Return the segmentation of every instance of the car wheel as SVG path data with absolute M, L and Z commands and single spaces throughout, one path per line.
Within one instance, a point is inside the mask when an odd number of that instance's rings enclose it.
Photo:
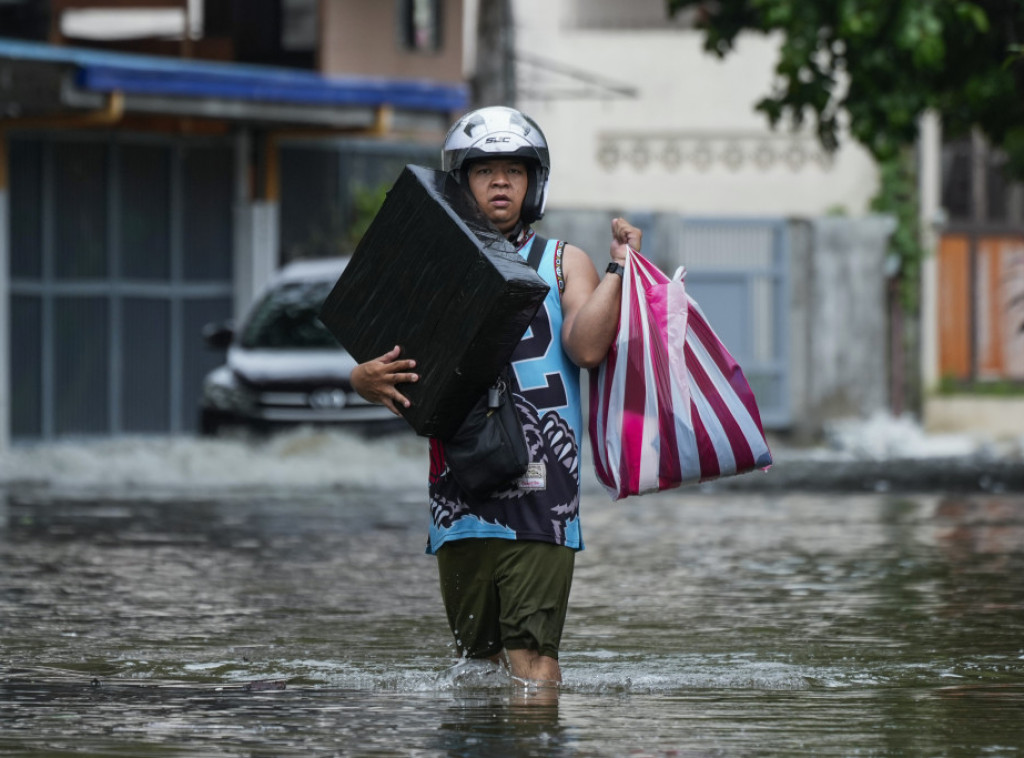
M 218 435 L 225 424 L 225 418 L 223 413 L 215 410 L 203 408 L 200 412 L 199 425 L 199 431 L 201 436 L 210 437 Z

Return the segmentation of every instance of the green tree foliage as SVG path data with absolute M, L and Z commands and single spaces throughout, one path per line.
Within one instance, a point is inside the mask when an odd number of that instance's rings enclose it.
M 329 205 L 318 216 L 318 222 L 309 225 L 305 239 L 291 245 L 287 256 L 288 260 L 344 256 L 352 254 L 382 206 L 388 191 L 387 183 L 371 187 L 356 183 L 352 187 L 352 204 L 346 211 L 341 205 Z
M 375 187 L 367 187 L 359 185 L 354 188 L 353 210 L 351 216 L 351 224 L 348 230 L 347 239 L 349 248 L 354 250 L 363 237 L 385 201 L 388 189 L 387 184 L 382 184 Z
M 880 167 L 881 188 L 872 209 L 894 215 L 900 224 L 891 246 L 901 262 L 904 306 L 916 307 L 917 280 L 922 252 L 917 231 L 917 200 L 913 176 L 913 149 L 920 115 L 929 110 L 940 114 L 946 135 L 959 136 L 976 126 L 1007 154 L 1010 172 L 1024 178 L 1024 62 L 1020 54 L 1024 36 L 1024 0 L 666 0 L 670 14 L 692 7 L 701 11 L 707 50 L 723 58 L 733 50 L 740 32 L 758 32 L 779 35 L 780 49 L 772 90 L 756 104 L 774 127 L 784 122 L 800 128 L 810 122 L 824 148 L 834 151 L 844 128 L 875 157 Z

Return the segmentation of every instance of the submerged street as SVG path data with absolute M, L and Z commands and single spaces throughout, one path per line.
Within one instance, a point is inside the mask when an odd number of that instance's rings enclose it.
M 767 474 L 748 474 L 742 486 L 690 488 L 613 503 L 595 486 L 584 487 L 584 533 L 561 658 L 566 680 L 557 704 L 537 703 L 493 667 L 456 662 L 443 616 L 432 557 L 425 556 L 425 459 L 423 441 L 402 435 L 375 439 L 303 432 L 266 442 L 169 440 L 18 452 L 4 463 L 7 486 L 0 535 L 0 753 L 15 755 L 463 755 L 467 756 L 774 755 L 1019 755 L 1024 743 L 1024 491 L 980 486 L 974 492 L 896 491 L 882 485 L 855 492 L 758 489 L 756 477 L 785 476 L 785 460 Z

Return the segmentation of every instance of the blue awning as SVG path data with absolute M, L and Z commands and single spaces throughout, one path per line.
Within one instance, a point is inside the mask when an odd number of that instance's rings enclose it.
M 74 67 L 73 79 L 75 87 L 85 92 L 100 93 L 118 92 L 127 95 L 214 99 L 242 102 L 283 104 L 325 107 L 388 107 L 448 114 L 467 108 L 468 88 L 464 85 L 422 80 L 343 76 L 329 77 L 316 72 L 260 65 L 216 62 L 93 50 L 0 38 L 0 59 Z

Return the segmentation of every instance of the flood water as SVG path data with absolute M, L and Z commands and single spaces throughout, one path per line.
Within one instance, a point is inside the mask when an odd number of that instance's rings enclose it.
M 21 453 L 3 469 L 9 492 L 0 510 L 0 754 L 144 756 L 1024 756 L 1024 494 L 858 494 L 687 489 L 615 503 L 590 486 L 583 501 L 585 550 L 579 556 L 561 658 L 565 682 L 555 703 L 513 683 L 497 668 L 456 661 L 440 603 L 433 558 L 426 556 L 425 450 L 409 439 L 375 440 L 309 435 L 264 446 L 186 441 Z

